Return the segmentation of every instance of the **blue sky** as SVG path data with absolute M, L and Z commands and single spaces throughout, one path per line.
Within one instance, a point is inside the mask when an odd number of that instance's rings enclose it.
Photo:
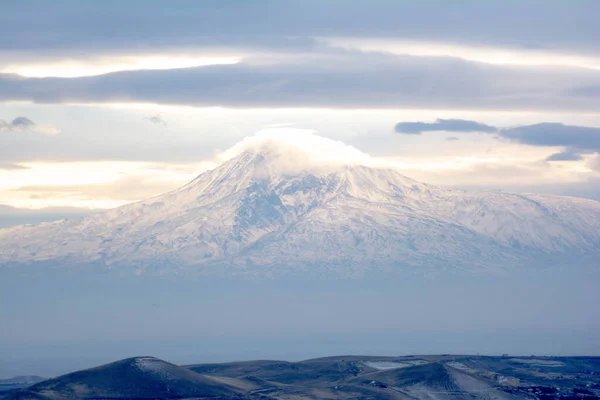
M 320 135 L 339 140 L 375 157 L 390 161 L 410 177 L 433 184 L 479 190 L 535 191 L 600 199 L 600 113 L 597 106 L 600 95 L 599 3 L 595 1 L 275 1 L 173 1 L 167 9 L 162 2 L 22 1 L 0 3 L 0 196 L 5 225 L 117 206 L 174 189 L 216 163 L 220 153 L 261 129 L 282 126 L 316 130 Z

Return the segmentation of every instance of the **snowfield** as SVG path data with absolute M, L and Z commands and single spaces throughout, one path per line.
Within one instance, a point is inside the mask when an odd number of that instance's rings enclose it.
M 427 364 L 427 361 L 423 360 L 408 360 L 403 362 L 383 361 L 365 361 L 364 364 L 369 367 L 379 370 L 388 370 L 393 369 L 410 367 L 414 366 Z
M 396 362 L 378 361 L 367 361 L 363 363 L 368 367 L 373 368 L 379 370 L 388 370 L 393 369 L 410 367 L 411 365 L 412 364 Z

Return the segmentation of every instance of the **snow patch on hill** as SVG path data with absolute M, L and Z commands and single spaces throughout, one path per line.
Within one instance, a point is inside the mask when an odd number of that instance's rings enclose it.
M 134 361 L 134 366 L 141 371 L 153 375 L 162 380 L 170 380 L 174 379 L 173 369 L 177 367 L 166 362 L 162 360 L 152 357 L 136 357 Z

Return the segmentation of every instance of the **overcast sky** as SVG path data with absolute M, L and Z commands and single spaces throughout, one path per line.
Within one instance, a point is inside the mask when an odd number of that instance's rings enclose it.
M 265 127 L 286 126 L 281 135 L 294 135 L 289 128 L 310 129 L 398 166 L 405 175 L 432 184 L 480 190 L 533 191 L 600 199 L 600 23 L 600 2 L 594 0 L 410 1 L 171 1 L 167 10 L 163 2 L 63 1 L 0 1 L 0 206 L 0 226 L 77 215 L 85 209 L 109 208 L 172 190 L 214 165 L 218 154 Z

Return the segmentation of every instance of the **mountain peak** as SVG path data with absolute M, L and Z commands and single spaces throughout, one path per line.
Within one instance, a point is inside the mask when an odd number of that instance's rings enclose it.
M 362 165 L 369 166 L 374 166 L 378 163 L 368 155 L 353 147 L 332 139 L 317 135 L 311 130 L 292 128 L 280 128 L 263 129 L 254 135 L 246 138 L 239 143 L 220 155 L 222 161 L 233 160 L 245 163 L 253 161 L 257 164 L 266 165 L 273 174 L 294 174 L 308 172 L 321 174 L 336 170 L 344 166 Z
M 227 160 L 217 167 L 200 175 L 186 186 L 163 195 L 77 220 L 0 231 L 0 264 L 95 264 L 132 269 L 139 272 L 147 268 L 169 269 L 173 266 L 263 274 L 271 270 L 281 271 L 298 267 L 324 268 L 350 274 L 370 268 L 416 267 L 423 268 L 491 269 L 525 265 L 539 259 L 540 253 L 561 256 L 597 253 L 600 248 L 600 202 L 552 196 L 500 193 L 473 193 L 443 189 L 417 182 L 391 169 L 382 168 L 329 139 L 318 138 L 311 149 L 281 140 L 273 140 L 267 135 L 260 140 L 254 139 L 227 155 Z M 340 150 L 329 158 L 327 150 Z

